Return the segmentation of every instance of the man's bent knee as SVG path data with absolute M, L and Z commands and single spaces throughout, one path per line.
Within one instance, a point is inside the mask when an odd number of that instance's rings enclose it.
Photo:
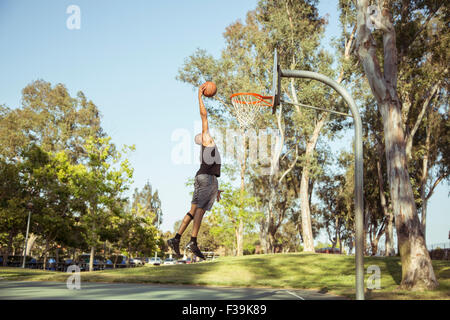
M 194 216 L 189 212 L 185 215 L 192 220 L 193 218 L 194 220 Z
M 205 212 L 205 210 L 201 208 L 197 208 L 195 212 L 195 216 L 197 216 L 197 214 L 201 216 L 203 216 Z

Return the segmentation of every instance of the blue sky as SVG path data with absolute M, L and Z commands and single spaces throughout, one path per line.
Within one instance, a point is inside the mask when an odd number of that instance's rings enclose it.
M 202 1 L 198 0 L 180 1 L 56 1 L 52 0 L 26 1 L 0 0 L 0 103 L 12 107 L 20 106 L 21 89 L 34 80 L 42 79 L 53 84 L 64 83 L 73 96 L 80 90 L 98 106 L 103 116 L 103 127 L 117 145 L 136 144 L 136 150 L 130 158 L 135 174 L 132 189 L 142 187 L 147 180 L 159 191 L 163 208 L 163 219 L 162 230 L 173 230 L 174 221 L 181 219 L 190 207 L 190 189 L 185 186 L 187 179 L 194 176 L 198 164 L 174 165 L 171 159 L 171 153 L 176 142 L 171 139 L 174 131 L 185 128 L 194 136 L 199 119 L 196 92 L 190 85 L 179 82 L 175 78 L 185 59 L 199 47 L 218 57 L 224 45 L 223 34 L 225 27 L 238 19 L 244 20 L 247 11 L 255 8 L 257 0 Z M 446 242 L 450 225 L 448 187 L 445 183 L 438 188 L 429 205 L 427 236 L 427 243 Z M 329 24 L 326 35 L 327 41 L 338 33 L 336 0 L 321 0 L 319 8 L 321 15 L 329 14 Z M 81 29 L 71 31 L 66 27 L 67 7 L 73 4 L 81 8 Z

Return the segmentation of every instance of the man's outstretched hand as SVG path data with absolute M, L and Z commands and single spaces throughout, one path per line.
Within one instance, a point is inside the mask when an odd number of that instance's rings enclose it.
M 204 91 L 206 87 L 206 83 L 205 83 L 201 85 L 200 84 L 198 94 L 199 98 L 202 98 L 203 94 Z

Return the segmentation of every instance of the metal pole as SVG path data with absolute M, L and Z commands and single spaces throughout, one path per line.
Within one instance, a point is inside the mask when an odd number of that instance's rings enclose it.
M 363 157 L 362 134 L 362 121 L 357 107 L 353 99 L 346 89 L 335 81 L 324 75 L 315 72 L 295 70 L 288 70 L 282 69 L 279 76 L 283 77 L 302 78 L 317 80 L 331 87 L 342 96 L 349 106 L 354 119 L 355 131 L 355 236 L 356 240 L 355 253 L 356 277 L 356 300 L 364 300 L 364 227 L 363 204 Z
M 157 212 L 158 216 L 158 230 L 159 232 L 160 222 L 160 214 L 161 213 Z M 157 250 L 155 250 L 155 262 L 156 264 L 157 256 Z
M 30 221 L 31 213 L 32 204 L 29 203 L 27 206 L 29 210 L 28 217 L 27 228 L 26 233 L 25 244 L 24 244 L 23 259 L 22 268 L 25 268 L 26 255 L 27 245 L 29 230 Z

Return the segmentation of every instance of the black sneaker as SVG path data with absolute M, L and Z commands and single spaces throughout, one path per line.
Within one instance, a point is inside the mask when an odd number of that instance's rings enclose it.
M 186 246 L 187 249 L 193 253 L 193 254 L 202 259 L 205 260 L 205 258 L 201 251 L 200 250 L 195 242 L 191 241 L 190 240 Z
M 175 253 L 179 258 L 181 255 L 179 249 L 180 240 L 175 238 L 172 238 L 167 241 L 167 242 L 169 246 Z

